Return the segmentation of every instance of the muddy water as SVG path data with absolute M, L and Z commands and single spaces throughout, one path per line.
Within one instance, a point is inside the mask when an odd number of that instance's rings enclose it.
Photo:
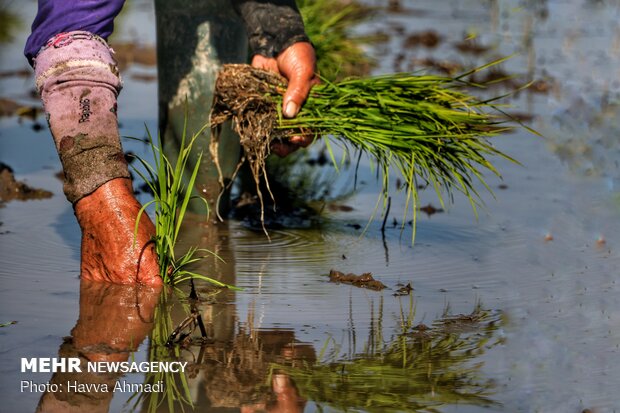
M 204 285 L 198 287 L 203 301 L 198 304 L 210 339 L 201 352 L 195 345 L 181 355 L 195 365 L 188 384 L 197 411 L 283 409 L 288 402 L 299 411 L 436 411 L 611 412 L 620 409 L 620 374 L 616 366 L 620 356 L 620 287 L 618 283 L 620 228 L 618 117 L 620 6 L 617 1 L 544 1 L 534 2 L 469 0 L 457 2 L 401 1 L 399 11 L 380 11 L 359 31 L 388 33 L 390 40 L 369 50 L 381 60 L 376 72 L 417 69 L 428 58 L 472 68 L 502 55 L 517 54 L 501 68 L 521 81 L 545 80 L 537 85 L 544 93 L 522 92 L 510 100 L 516 112 L 533 115 L 531 124 L 544 138 L 521 131 L 495 139 L 498 147 L 522 163 L 495 162 L 504 179 L 488 178 L 496 197 L 481 192 L 485 203 L 476 220 L 466 200 L 458 195 L 445 212 L 419 216 L 415 247 L 411 248 L 409 227 L 392 227 L 394 218 L 400 223 L 404 200 L 394 196 L 384 237 L 377 220 L 359 237 L 375 205 L 378 189 L 366 162 L 361 166 L 358 193 L 337 202 L 354 208 L 351 212 L 326 209 L 324 222 L 316 229 L 272 231 L 272 241 L 234 221 L 213 228 L 194 220 L 185 227 L 184 242 L 213 248 L 226 262 L 208 259 L 199 269 L 245 290 L 211 296 Z M 20 390 L 21 379 L 47 383 L 52 374 L 19 372 L 19 357 L 56 357 L 66 336 L 79 337 L 87 313 L 111 310 L 80 304 L 79 261 L 79 232 L 54 173 L 61 169 L 47 131 L 34 132 L 31 119 L 0 118 L 0 160 L 14 168 L 17 178 L 55 193 L 52 199 L 10 203 L 0 210 L 1 323 L 14 320 L 19 323 L 0 328 L 0 384 L 4 398 L 0 411 L 34 411 L 43 394 Z M 132 74 L 153 74 L 154 68 L 136 64 L 125 69 L 125 87 L 119 106 L 123 135 L 143 136 L 145 120 L 152 130 L 156 124 L 156 85 Z M 118 41 L 154 42 L 152 11 L 148 2 L 132 2 L 119 26 Z M 390 288 L 379 292 L 328 282 L 326 274 L 332 269 L 360 274 L 369 271 Z M 28 94 L 32 79 L 13 76 L 0 78 L 2 95 L 25 105 L 37 103 Z M 18 54 L 26 31 L 16 31 L 14 43 L 1 45 L 2 70 L 19 70 L 27 66 Z M 411 34 L 432 29 L 441 37 L 437 47 L 403 46 Z M 184 318 L 180 303 L 170 296 L 159 312 L 171 315 L 174 326 Z M 142 341 L 134 357 L 141 362 L 158 346 L 156 338 Z M 132 393 L 114 392 L 109 411 L 130 410 L 125 404 Z M 27 26 L 36 6 L 29 1 L 17 9 Z M 456 46 L 467 36 L 475 39 L 477 55 Z M 392 295 L 407 282 L 415 288 L 410 296 Z M 421 203 L 439 206 L 432 192 L 424 190 Z M 131 373 L 123 380 L 141 384 L 146 377 Z M 128 149 L 145 154 L 145 147 L 127 140 Z M 442 317 L 446 313 L 468 315 L 458 319 Z M 341 188 L 350 177 L 347 173 L 335 185 Z M 488 91 L 492 95 L 508 90 L 502 87 Z M 88 329 L 101 329 L 96 320 Z

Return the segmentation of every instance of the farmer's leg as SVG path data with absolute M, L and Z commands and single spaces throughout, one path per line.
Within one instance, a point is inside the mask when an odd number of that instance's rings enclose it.
M 207 124 L 213 96 L 214 83 L 220 66 L 225 63 L 242 63 L 247 61 L 247 37 L 241 21 L 227 0 L 155 0 L 157 21 L 160 130 L 163 134 L 164 150 L 168 157 L 175 159 L 179 151 L 185 120 L 190 136 Z M 193 168 L 198 154 L 202 152 L 203 156 L 194 192 L 209 200 L 212 216 L 220 189 L 217 169 L 209 152 L 210 131 L 207 127 L 193 149 L 189 168 Z M 222 130 L 219 149 L 219 164 L 225 178 L 230 178 L 239 158 L 239 140 L 227 124 Z M 200 202 L 192 206 L 193 212 L 204 212 L 204 207 Z M 228 203 L 227 196 L 223 196 L 220 203 L 220 211 L 225 210 Z
M 109 48 L 102 39 L 87 32 L 72 32 L 55 36 L 37 56 L 35 71 L 37 85 L 48 117 L 51 131 L 63 166 L 65 177 L 64 190 L 68 200 L 73 203 L 76 216 L 82 231 L 81 276 L 85 279 L 123 283 L 160 283 L 156 255 L 150 241 L 155 229 L 147 216 L 143 214 L 136 239 L 134 236 L 134 225 L 140 206 L 133 194 L 129 174 L 120 143 L 116 113 L 116 100 L 121 84 L 116 63 Z
M 79 317 L 69 337 L 65 337 L 58 352 L 58 357 L 62 359 L 79 358 L 81 373 L 70 369 L 55 372 L 48 383 L 63 390 L 55 392 L 48 391 L 42 395 L 36 413 L 108 413 L 114 393 L 113 388 L 122 374 L 111 372 L 90 372 L 87 367 L 88 362 L 125 362 L 138 348 L 153 326 L 153 317 L 158 300 L 160 288 L 137 285 L 125 286 L 99 283 L 82 280 L 80 284 Z M 102 391 L 102 387 L 108 387 L 109 391 Z M 70 382 L 76 385 L 71 387 L 66 386 Z

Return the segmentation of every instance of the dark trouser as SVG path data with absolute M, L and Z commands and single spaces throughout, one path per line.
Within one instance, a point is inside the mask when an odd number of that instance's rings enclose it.
M 247 36 L 242 22 L 228 0 L 156 0 L 158 72 L 159 82 L 159 122 L 164 144 L 164 152 L 171 160 L 175 160 L 179 151 L 186 120 L 189 138 L 208 122 L 216 76 L 221 64 L 247 62 Z M 219 174 L 209 151 L 210 129 L 206 128 L 192 150 L 189 168 L 193 168 L 201 151 L 203 155 L 194 192 L 208 200 L 213 214 L 220 191 Z M 238 162 L 240 150 L 238 139 L 227 124 L 221 131 L 219 150 L 219 165 L 225 181 L 231 177 Z M 222 213 L 228 208 L 228 197 L 226 193 L 220 200 L 219 208 Z M 204 206 L 196 201 L 191 208 L 195 212 L 204 212 Z

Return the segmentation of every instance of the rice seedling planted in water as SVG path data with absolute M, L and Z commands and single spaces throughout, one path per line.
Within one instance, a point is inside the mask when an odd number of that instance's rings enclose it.
M 257 185 L 262 177 L 266 181 L 265 159 L 269 154 L 271 141 L 298 135 L 309 135 L 316 137 L 324 136 L 333 160 L 337 164 L 329 141 L 334 140 L 340 142 L 350 157 L 349 149 L 355 149 L 368 155 L 378 168 L 382 182 L 382 196 L 385 207 L 389 194 L 389 180 L 391 173 L 396 172 L 405 183 L 407 202 L 402 222 L 407 220 L 408 209 L 411 205 L 415 231 L 416 211 L 418 207 L 418 190 L 419 185 L 434 187 L 442 207 L 446 193 L 451 200 L 454 189 L 462 192 L 470 201 L 475 211 L 480 198 L 475 185 L 476 180 L 489 190 L 481 171 L 486 169 L 499 177 L 499 173 L 487 158 L 494 155 L 513 160 L 492 146 L 487 139 L 511 128 L 501 122 L 506 118 L 490 114 L 488 110 L 496 110 L 499 115 L 504 113 L 490 100 L 481 100 L 465 92 L 463 88 L 474 86 L 462 80 L 465 76 L 505 60 L 501 59 L 455 78 L 432 75 L 402 73 L 363 78 L 353 78 L 334 83 L 326 81 L 312 89 L 305 104 L 295 119 L 284 119 L 281 112 L 282 96 L 286 88 L 286 80 L 279 75 L 242 65 L 225 65 L 219 75 L 211 115 L 211 127 L 215 129 L 211 152 L 216 153 L 218 125 L 229 119 L 233 119 L 235 128 L 240 136 L 245 155 Z
M 178 158 L 174 164 L 163 154 L 161 138 L 158 136 L 158 145 L 155 144 L 149 131 L 147 130 L 150 148 L 153 154 L 153 164 L 148 163 L 143 158 L 137 157 L 144 170 L 133 167 L 135 172 L 144 180 L 154 194 L 154 199 L 144 204 L 140 211 L 135 224 L 135 233 L 137 234 L 139 219 L 149 206 L 154 205 L 156 234 L 154 239 L 155 247 L 159 261 L 160 275 L 165 284 L 174 284 L 194 278 L 207 281 L 219 287 L 235 288 L 204 275 L 188 270 L 188 266 L 201 260 L 200 253 L 212 254 L 209 250 L 192 247 L 184 254 L 178 257 L 175 252 L 175 246 L 177 242 L 182 223 L 185 217 L 189 202 L 193 199 L 198 199 L 204 201 L 206 216 L 208 216 L 208 204 L 206 200 L 192 194 L 199 167 L 202 154 L 199 155 L 190 176 L 186 177 L 184 172 L 194 143 L 204 130 L 206 126 L 187 139 L 187 119 L 186 119 Z

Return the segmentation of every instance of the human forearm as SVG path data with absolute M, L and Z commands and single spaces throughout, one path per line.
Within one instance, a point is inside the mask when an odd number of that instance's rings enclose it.
M 258 54 L 267 57 L 275 57 L 292 45 L 298 42 L 310 42 L 305 32 L 303 21 L 294 0 L 274 0 L 270 1 L 260 0 L 232 0 L 235 8 L 245 23 L 248 34 L 250 48 L 254 55 Z

